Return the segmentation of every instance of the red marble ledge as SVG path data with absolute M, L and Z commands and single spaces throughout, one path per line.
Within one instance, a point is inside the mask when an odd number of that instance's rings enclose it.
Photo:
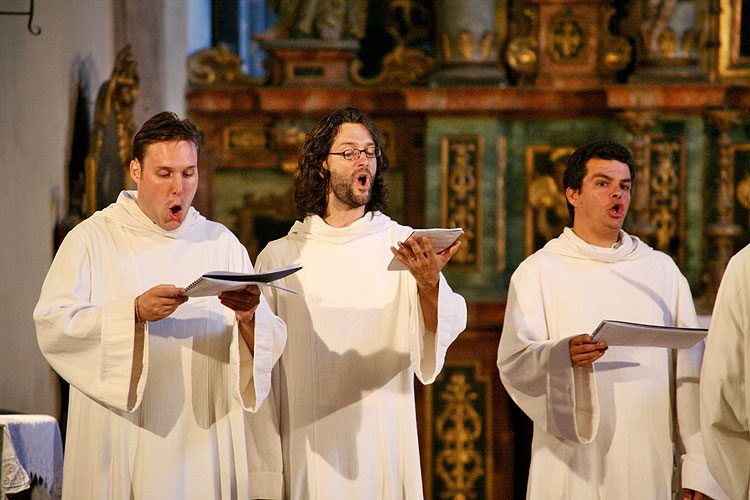
M 496 88 L 466 87 L 468 88 L 404 89 L 407 107 L 410 111 L 425 112 L 449 112 L 453 114 L 470 113 L 529 111 L 561 111 L 565 112 L 589 109 L 600 109 L 605 107 L 606 102 L 604 93 L 599 89 L 573 90 L 525 88 Z
M 188 111 L 196 112 L 259 111 L 258 98 L 255 89 L 242 87 L 230 88 L 218 88 L 199 88 L 189 89 L 186 93 Z
M 356 88 L 352 89 L 332 88 L 301 88 L 258 88 L 257 91 L 260 107 L 264 111 L 285 113 L 290 112 L 316 114 L 324 114 L 342 108 L 353 106 L 364 112 L 371 113 L 383 111 L 390 112 L 408 111 L 405 107 L 403 92 L 397 89 L 384 89 L 380 90 Z
M 750 86 L 731 86 L 695 83 L 666 85 L 650 84 L 612 85 L 582 90 L 526 87 L 490 88 L 475 87 L 455 88 L 378 88 L 284 87 L 250 87 L 189 89 L 187 93 L 188 108 L 193 112 L 247 112 L 321 115 L 342 107 L 353 106 L 372 114 L 449 114 L 454 115 L 521 114 L 525 116 L 588 115 L 595 113 L 610 113 L 628 109 L 651 109 L 669 112 L 699 113 L 710 108 L 750 109 Z
M 651 109 L 681 111 L 679 110 L 692 111 L 708 108 L 720 107 L 733 104 L 727 102 L 728 87 L 720 85 L 710 84 L 653 85 L 645 84 L 641 85 L 627 85 L 609 86 L 605 88 L 607 96 L 607 104 L 609 108 L 632 109 Z

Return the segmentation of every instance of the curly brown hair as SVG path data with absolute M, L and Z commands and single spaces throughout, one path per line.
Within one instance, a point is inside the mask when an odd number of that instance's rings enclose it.
M 294 185 L 294 199 L 298 210 L 302 218 L 311 215 L 325 216 L 330 179 L 330 171 L 324 168 L 323 164 L 343 123 L 356 123 L 364 125 L 368 130 L 376 146 L 381 149 L 381 154 L 377 159 L 377 167 L 372 189 L 372 196 L 366 207 L 366 211 L 382 211 L 386 209 L 388 192 L 384 175 L 390 165 L 385 150 L 383 137 L 369 117 L 355 108 L 350 107 L 332 112 L 324 118 L 307 134 L 298 156 L 298 167 L 295 174 Z

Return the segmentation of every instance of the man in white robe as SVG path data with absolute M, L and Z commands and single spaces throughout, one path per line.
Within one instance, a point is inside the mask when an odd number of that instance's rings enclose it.
M 285 285 L 305 293 L 303 297 L 265 289 L 272 309 L 287 322 L 290 339 L 279 363 L 279 382 L 273 387 L 278 403 L 285 475 L 285 497 L 297 500 L 423 499 L 414 397 L 414 373 L 422 383 L 432 383 L 442 368 L 447 348 L 466 326 L 466 305 L 462 297 L 453 292 L 440 271 L 457 249 L 458 243 L 438 254 L 425 238 L 422 249 L 412 238 L 405 242 L 411 231 L 379 212 L 385 203 L 384 174 L 388 164 L 380 135 L 368 117 L 351 108 L 331 113 L 310 132 L 301 151 L 295 182 L 295 198 L 305 220 L 295 223 L 286 237 L 270 243 L 257 258 L 257 270 L 271 269 L 282 263 L 302 263 L 302 270 L 284 279 Z M 393 255 L 407 266 L 409 271 L 386 271 Z
M 703 440 L 708 467 L 732 500 L 750 499 L 750 425 L 748 421 L 750 414 L 748 391 L 750 384 L 750 346 L 748 339 L 750 328 L 750 246 L 746 246 L 730 260 L 724 273 L 714 306 L 701 374 L 701 424 Z
M 223 499 L 280 498 L 283 484 L 279 443 L 259 438 L 274 431 L 269 422 L 274 409 L 261 404 L 270 390 L 271 370 L 285 346 L 286 325 L 271 312 L 256 286 L 214 297 L 188 299 L 184 287 L 204 273 L 212 270 L 253 271 L 246 251 L 233 234 L 222 225 L 207 220 L 190 206 L 198 185 L 197 154 L 201 137 L 192 123 L 166 111 L 149 119 L 135 136 L 130 171 L 139 191 L 123 191 L 116 202 L 75 227 L 65 238 L 51 266 L 34 312 L 39 346 L 51 366 L 71 384 L 63 480 L 64 500 L 181 499 Z
M 608 347 L 603 342 L 593 343 L 589 335 L 603 319 L 673 326 L 696 327 L 697 321 L 689 285 L 672 260 L 621 229 L 629 204 L 633 173 L 633 158 L 625 147 L 611 142 L 595 142 L 578 149 L 571 157 L 563 179 L 573 225 L 523 262 L 512 275 L 497 362 L 501 379 L 510 396 L 533 421 L 532 455 L 527 490 L 527 499 L 621 500 L 634 499 L 668 500 L 672 498 L 674 456 L 672 446 L 679 446 L 678 465 L 681 472 L 682 498 L 723 497 L 720 489 L 708 472 L 702 452 L 698 411 L 698 380 L 703 344 L 676 353 L 676 376 L 671 351 L 661 348 Z M 676 429 L 672 433 L 674 377 L 676 388 Z

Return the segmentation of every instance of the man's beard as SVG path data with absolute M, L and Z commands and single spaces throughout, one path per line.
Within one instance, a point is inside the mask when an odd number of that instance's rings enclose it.
M 332 173 L 330 183 L 333 195 L 343 203 L 352 208 L 358 208 L 362 206 L 366 206 L 371 200 L 372 196 L 372 180 L 368 189 L 364 194 L 357 195 L 352 186 L 357 182 L 356 177 L 361 173 L 356 173 L 347 178 L 346 176 Z

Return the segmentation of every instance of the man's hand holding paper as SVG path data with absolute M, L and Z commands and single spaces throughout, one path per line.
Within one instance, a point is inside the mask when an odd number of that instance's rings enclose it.
M 158 321 L 171 315 L 179 306 L 187 301 L 188 297 L 184 295 L 186 289 L 182 288 L 178 288 L 173 285 L 162 284 L 154 287 L 144 292 L 135 299 L 135 313 L 136 321 Z
M 585 366 L 590 364 L 602 357 L 606 351 L 608 347 L 605 342 L 594 342 L 589 334 L 582 334 L 571 338 L 569 341 L 569 346 L 571 361 L 573 366 Z
M 260 302 L 260 289 L 258 285 L 247 285 L 244 289 L 240 290 L 228 291 L 222 292 L 219 296 L 220 302 L 225 306 L 235 311 L 236 315 L 238 321 L 243 322 L 249 321 L 254 317 L 254 313 Z

